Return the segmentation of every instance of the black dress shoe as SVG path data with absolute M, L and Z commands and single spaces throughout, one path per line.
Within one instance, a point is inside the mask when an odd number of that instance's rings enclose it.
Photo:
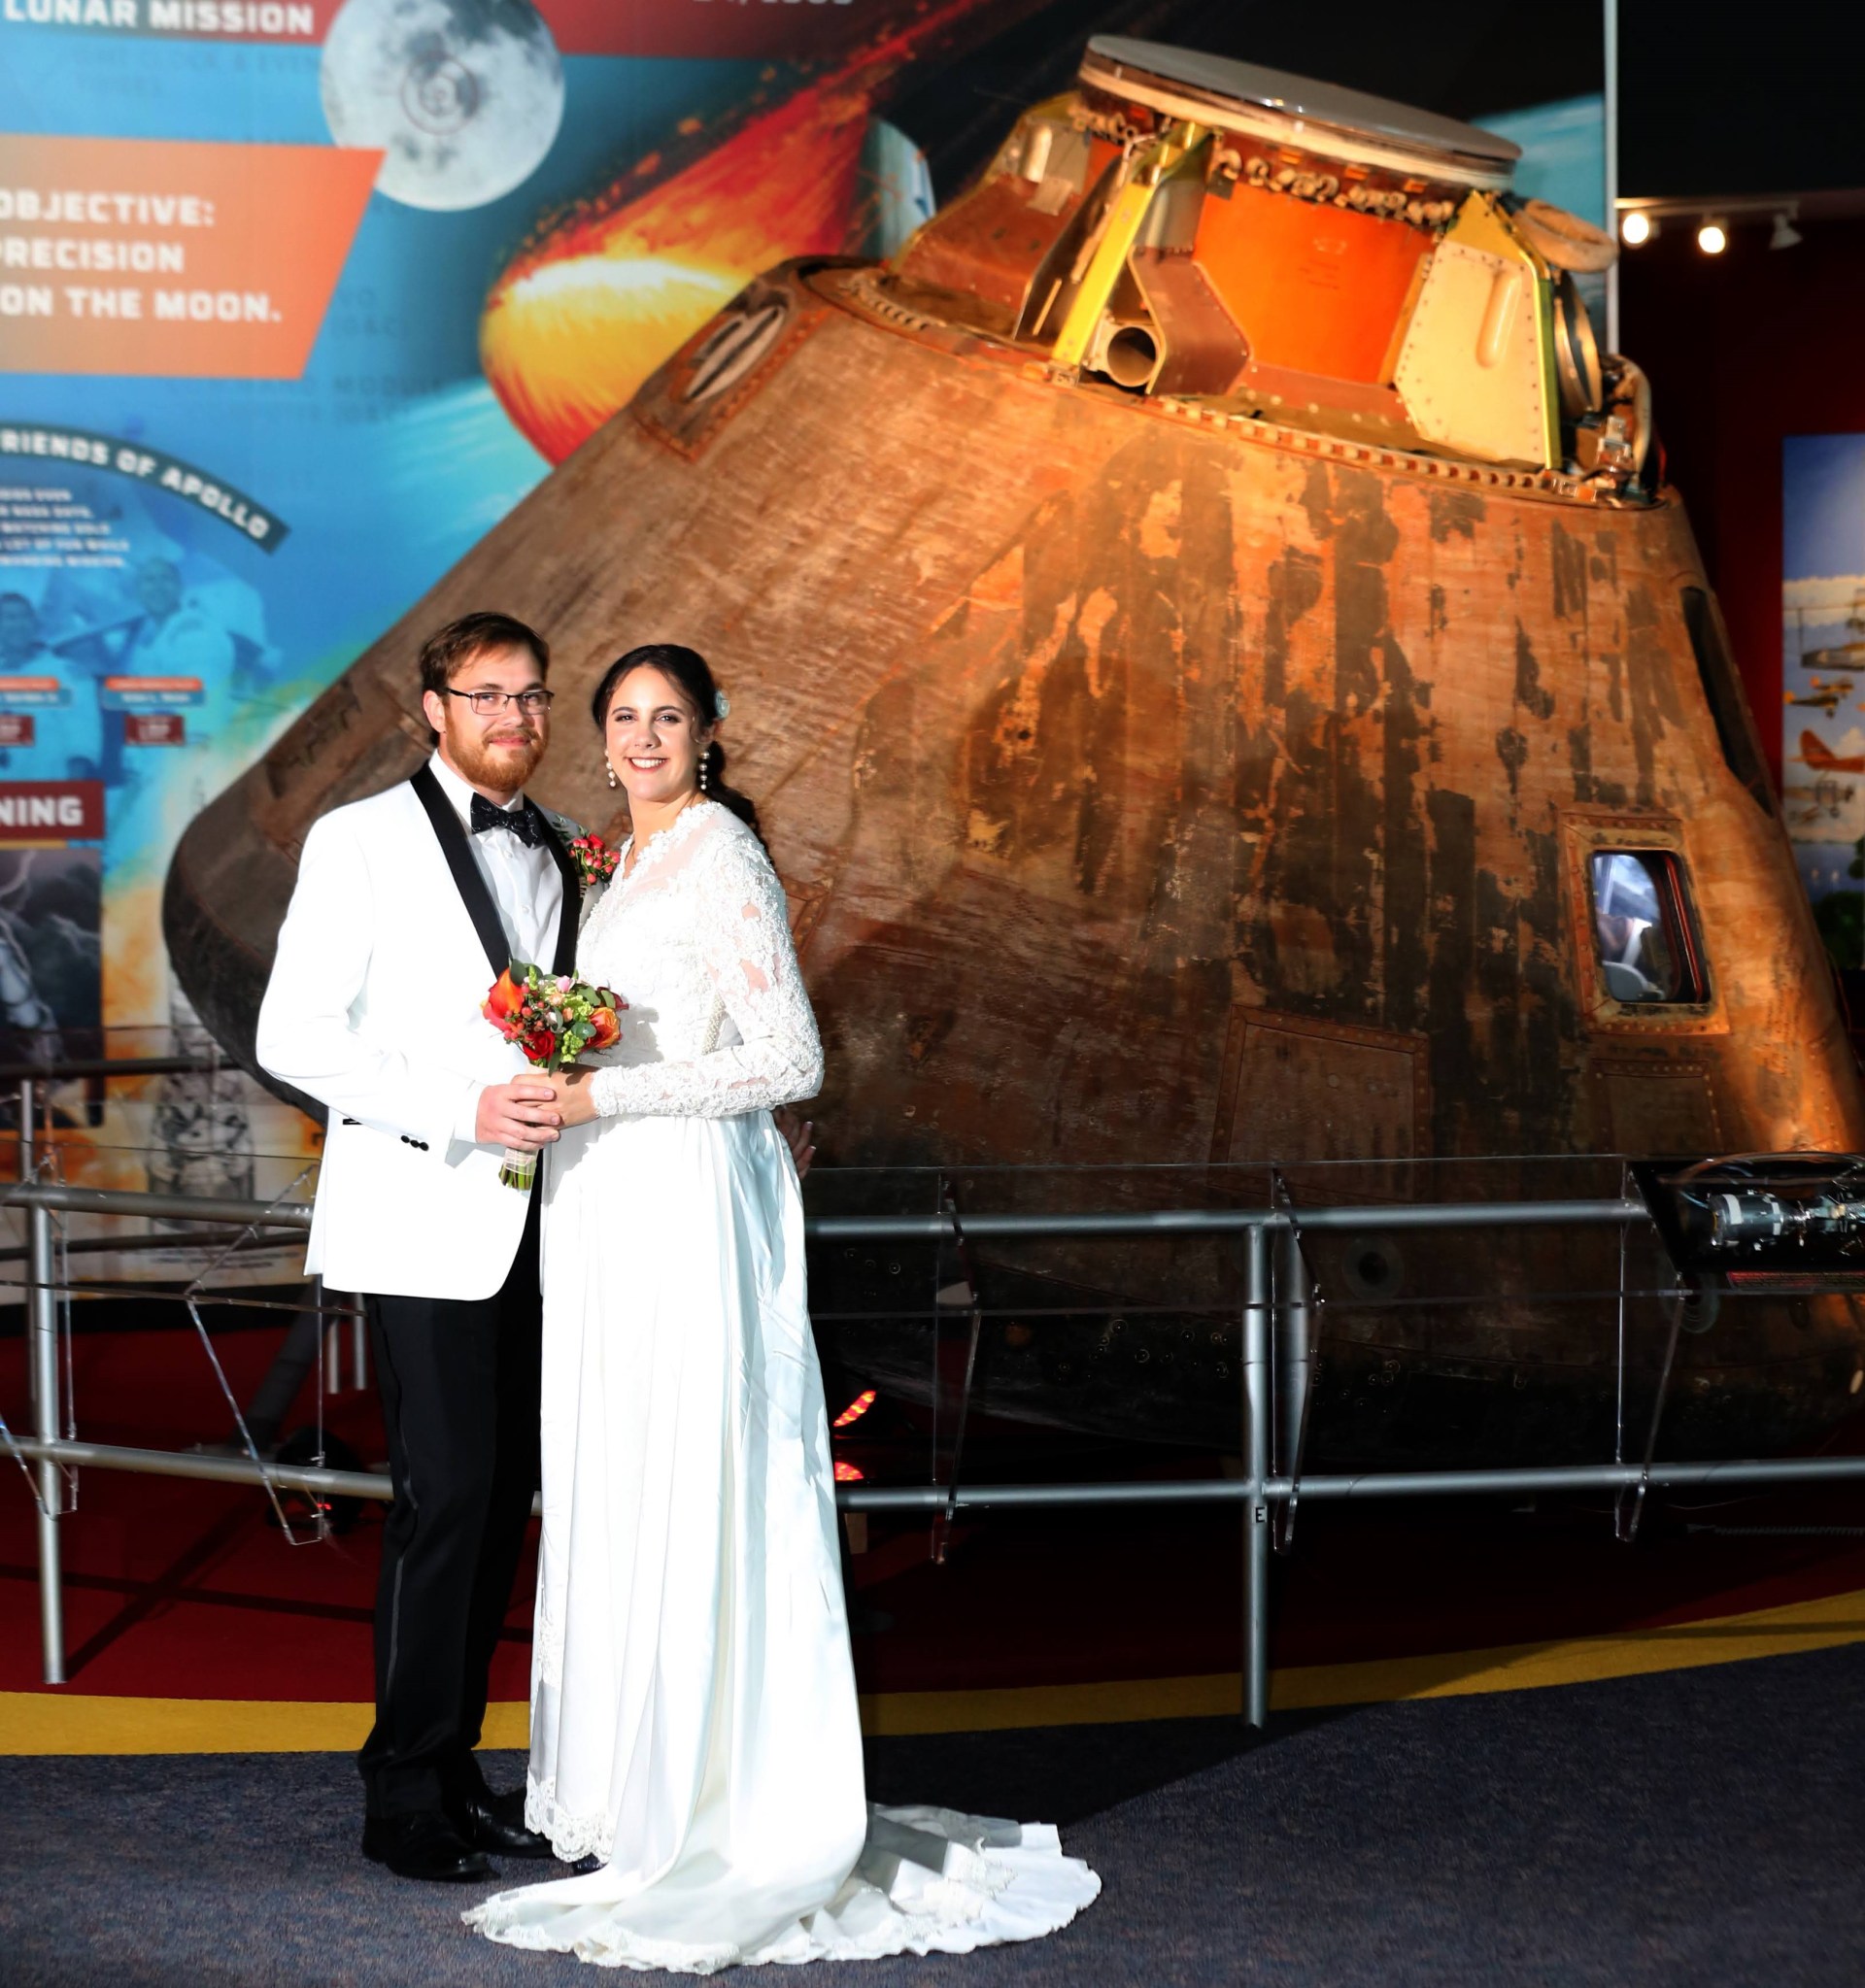
M 434 1882 L 482 1882 L 493 1879 L 493 1870 L 484 1853 L 464 1839 L 453 1822 L 438 1810 L 366 1819 L 362 1839 L 363 1854 L 402 1877 Z
M 518 1826 L 524 1826 L 526 1817 L 526 1793 L 524 1787 L 501 1793 L 483 1787 L 479 1792 L 479 1800 L 499 1821 Z
M 523 1859 L 548 1859 L 556 1855 L 548 1837 L 525 1827 L 523 1792 L 499 1796 L 483 1790 L 475 1795 L 458 1798 L 449 1804 L 448 1818 L 460 1837 L 475 1850 Z

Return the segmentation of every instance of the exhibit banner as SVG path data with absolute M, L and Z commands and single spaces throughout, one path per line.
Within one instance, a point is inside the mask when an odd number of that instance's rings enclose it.
M 160 929 L 163 878 L 181 831 L 327 685 L 754 274 L 795 253 L 888 253 L 932 209 L 925 160 L 880 115 L 888 94 L 919 59 L 964 47 L 980 1 L 744 0 L 0 0 L 0 1061 L 209 1048 L 171 973 Z M 62 1165 L 73 1179 L 264 1197 L 289 1189 L 318 1143 L 309 1123 L 237 1072 L 119 1087 L 70 1083 L 53 1092 Z
M 1865 968 L 1865 433 L 1784 437 L 1782 461 L 1783 702 L 1781 737 L 1784 814 L 1802 880 L 1813 901 L 1816 922 L 1836 964 L 1845 969 Z

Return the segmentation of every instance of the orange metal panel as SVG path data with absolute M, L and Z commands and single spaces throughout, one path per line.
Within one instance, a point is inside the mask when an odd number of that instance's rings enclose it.
M 1304 200 L 1267 189 L 1238 184 L 1228 198 L 1206 197 L 1193 253 L 1248 340 L 1255 359 L 1358 383 L 1377 383 L 1415 270 L 1431 247 L 1431 236 L 1409 224 Z

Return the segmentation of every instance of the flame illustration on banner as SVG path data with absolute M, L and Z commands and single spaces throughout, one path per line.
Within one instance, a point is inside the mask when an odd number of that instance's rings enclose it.
M 981 9 L 981 0 L 951 0 L 917 20 L 883 32 L 831 71 L 774 103 L 767 88 L 754 93 L 737 114 L 744 120 L 727 137 L 695 121 L 681 127 L 678 146 L 648 154 L 600 193 L 547 221 L 494 282 L 481 320 L 481 354 L 486 376 L 516 425 L 550 461 L 560 462 L 630 399 L 643 381 L 757 274 L 792 256 L 844 253 L 891 253 L 931 208 L 930 186 L 917 152 L 871 114 L 903 67 Z

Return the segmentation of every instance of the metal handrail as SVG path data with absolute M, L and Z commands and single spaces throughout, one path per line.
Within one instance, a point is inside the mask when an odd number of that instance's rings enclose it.
M 87 1466 L 119 1470 L 129 1473 L 250 1485 L 326 1496 L 389 1499 L 393 1496 L 388 1477 L 375 1474 L 275 1463 L 254 1464 L 249 1457 L 220 1456 L 202 1451 L 176 1452 L 61 1439 L 51 1441 L 15 1435 L 11 1446 L 26 1459 L 67 1467 Z
M 1568 1201 L 1463 1202 L 1320 1208 L 1301 1213 L 1303 1230 L 1359 1230 L 1375 1220 L 1381 1230 L 1606 1226 L 1648 1220 L 1643 1203 L 1617 1197 Z M 1043 1238 L 1109 1239 L 1288 1230 L 1296 1218 L 1281 1210 L 1196 1209 L 1068 1213 L 978 1213 L 965 1217 L 965 1233 L 974 1239 Z M 104 1215 L 192 1217 L 205 1221 L 309 1229 L 311 1204 L 152 1194 L 32 1182 L 9 1190 L 6 1199 L 15 1206 Z M 913 1215 L 815 1216 L 804 1220 L 808 1241 L 934 1241 L 953 1238 L 956 1227 L 949 1212 Z
M 1371 1498 L 1435 1498 L 1459 1495 L 1505 1496 L 1637 1489 L 1643 1482 L 1661 1487 L 1728 1488 L 1865 1478 L 1865 1457 L 1823 1457 L 1629 1464 L 1395 1472 L 1272 1474 L 1258 1483 L 1250 1478 L 1143 1480 L 1117 1483 L 886 1486 L 837 1485 L 834 1499 L 841 1509 L 871 1511 L 943 1510 L 949 1502 L 976 1509 L 1116 1504 L 1218 1504 L 1291 1498 L 1344 1501 Z M 12 1447 L 28 1460 L 161 1476 L 271 1487 L 326 1496 L 390 1500 L 393 1489 L 386 1475 L 266 1462 L 198 1451 L 172 1452 L 80 1441 L 15 1436 Z
M 1517 1227 L 1590 1227 L 1649 1220 L 1647 1210 L 1638 1201 L 1617 1197 L 1571 1201 L 1462 1202 L 1318 1208 L 1300 1213 L 1302 1230 L 1361 1230 L 1373 1222 L 1382 1230 Z M 964 1218 L 964 1233 L 971 1239 L 1001 1239 L 1013 1237 L 1103 1239 L 1177 1235 L 1213 1235 L 1291 1230 L 1298 1219 L 1283 1210 L 1194 1209 L 1051 1214 L 1024 1213 L 970 1213 Z M 811 1241 L 898 1241 L 952 1239 L 956 1227 L 949 1213 L 912 1216 L 824 1216 L 805 1219 L 805 1235 Z
M 239 1227 L 257 1225 L 308 1230 L 314 1214 L 311 1204 L 296 1202 L 271 1202 L 226 1196 L 213 1197 L 127 1190 L 94 1189 L 58 1182 L 24 1181 L 4 1190 L 5 1205 L 29 1209 L 152 1219 L 188 1219 Z
M 0 1063 L 0 1083 L 57 1082 L 88 1078 L 110 1078 L 172 1074 L 200 1074 L 240 1069 L 240 1065 L 227 1057 L 172 1055 L 168 1056 L 77 1059 L 52 1061 Z

